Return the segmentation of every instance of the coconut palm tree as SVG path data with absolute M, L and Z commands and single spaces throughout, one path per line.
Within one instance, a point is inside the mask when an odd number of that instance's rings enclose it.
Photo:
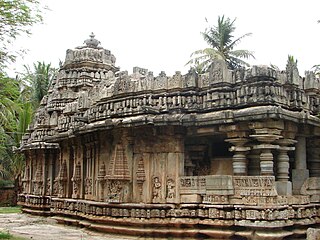
M 224 16 L 220 17 L 219 15 L 218 19 L 217 26 L 211 26 L 201 33 L 205 41 L 208 43 L 209 47 L 204 49 L 198 50 L 191 54 L 191 60 L 186 64 L 190 64 L 197 68 L 208 70 L 212 63 L 216 59 L 221 59 L 225 61 L 229 69 L 234 69 L 245 66 L 249 66 L 249 64 L 242 59 L 254 58 L 253 52 L 246 50 L 236 50 L 234 49 L 240 42 L 243 38 L 251 35 L 251 33 L 245 34 L 235 39 L 233 35 L 235 29 L 235 19 L 233 20 Z
M 10 168 L 11 164 L 12 148 L 14 140 L 13 136 L 16 131 L 16 122 L 19 115 L 21 108 L 17 100 L 19 97 L 19 83 L 16 79 L 12 79 L 6 76 L 4 73 L 0 73 L 0 179 L 6 179 L 10 178 Z
M 47 94 L 48 90 L 53 78 L 55 75 L 57 71 L 56 69 L 52 67 L 50 63 L 48 64 L 41 62 L 37 61 L 39 62 L 33 64 L 33 70 L 28 66 L 24 65 L 25 71 L 25 73 L 23 73 L 23 79 L 26 83 L 26 84 L 25 88 L 28 89 L 31 95 L 32 101 L 36 109 L 39 106 L 40 102 L 45 95 Z
M 7 77 L 4 73 L 0 73 L 0 185 L 4 183 L 7 184 L 9 183 L 14 184 L 16 193 L 18 193 L 20 188 L 19 187 L 20 178 L 25 163 L 23 155 L 13 151 L 20 146 L 21 139 L 25 132 L 30 122 L 33 111 L 33 107 L 30 101 L 30 95 L 23 91 L 21 91 L 22 82 L 18 79 L 14 79 Z

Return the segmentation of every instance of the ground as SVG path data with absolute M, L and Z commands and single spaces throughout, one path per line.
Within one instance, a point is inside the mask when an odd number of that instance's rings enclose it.
M 41 240 L 57 240 L 55 239 L 64 240 L 103 240 L 107 239 L 112 240 L 112 239 L 117 240 L 130 240 L 143 239 L 138 237 L 118 236 L 89 231 L 85 229 L 57 224 L 55 220 L 49 217 L 48 218 L 19 213 L 0 213 L 0 232 L 8 232 L 15 236 L 20 236 L 26 239 Z

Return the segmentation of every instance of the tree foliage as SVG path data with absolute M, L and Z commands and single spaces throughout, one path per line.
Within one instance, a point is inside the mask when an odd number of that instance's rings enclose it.
M 245 66 L 250 65 L 242 59 L 254 58 L 253 52 L 246 50 L 236 50 L 234 49 L 240 42 L 243 38 L 251 35 L 251 33 L 245 34 L 237 38 L 234 38 L 233 34 L 235 30 L 235 19 L 233 20 L 224 16 L 220 17 L 219 15 L 218 21 L 216 26 L 210 26 L 206 28 L 204 32 L 201 32 L 203 38 L 209 46 L 208 48 L 202 49 L 196 51 L 191 54 L 191 60 L 186 64 L 191 64 L 195 68 L 199 69 L 202 71 L 207 71 L 210 66 L 215 59 L 221 59 L 225 61 L 230 69 L 234 69 Z
M 30 30 L 33 25 L 37 23 L 42 22 L 42 11 L 43 9 L 40 5 L 39 1 L 35 0 L 1 0 L 0 3 L 0 61 L 0 69 L 3 69 L 6 64 L 15 60 L 16 54 L 9 51 L 10 47 L 14 40 L 20 35 L 25 34 L 29 35 L 31 33 Z
M 25 66 L 26 71 L 23 73 L 22 78 L 13 79 L 6 76 L 0 72 L 0 153 L 0 179 L 18 179 L 24 167 L 24 159 L 22 155 L 14 152 L 14 149 L 19 147 L 22 137 L 25 133 L 35 111 L 43 97 L 47 94 L 50 84 L 56 72 L 55 68 L 51 67 L 51 64 L 47 64 L 43 62 L 38 62 L 33 64 L 33 71 L 30 67 Z
M 14 164 L 19 157 L 13 153 L 13 148 L 18 146 L 21 138 L 16 135 L 18 134 L 23 135 L 19 131 L 18 133 L 17 124 L 20 119 L 20 114 L 23 110 L 23 104 L 20 100 L 20 85 L 18 81 L 10 78 L 1 73 L 0 74 L 0 127 L 0 178 L 8 179 L 15 175 L 12 168 Z
M 52 81 L 56 74 L 57 70 L 57 69 L 52 67 L 50 63 L 48 65 L 44 62 L 39 62 L 39 61 L 33 64 L 33 69 L 29 66 L 24 65 L 25 71 L 22 75 L 22 80 L 26 83 L 24 91 L 27 92 L 24 94 L 29 94 L 29 97 L 34 106 L 34 109 L 38 107 L 42 99 L 47 93 Z
M 21 35 L 29 35 L 31 28 L 34 24 L 42 22 L 42 11 L 46 8 L 43 8 L 38 0 L 1 0 L 0 3 L 0 179 L 14 180 L 18 180 L 24 165 L 24 160 L 22 155 L 14 152 L 14 148 L 19 147 L 20 141 L 30 122 L 34 107 L 30 99 L 30 93 L 33 93 L 30 87 L 21 79 L 11 79 L 6 73 L 5 67 L 14 61 L 18 53 L 10 51 L 15 40 Z

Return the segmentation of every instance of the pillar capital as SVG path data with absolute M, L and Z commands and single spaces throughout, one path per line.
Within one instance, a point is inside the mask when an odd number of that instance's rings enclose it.
M 283 147 L 293 145 L 297 143 L 297 141 L 293 139 L 283 138 L 284 139 L 279 139 L 275 142 L 278 144 Z M 295 148 L 291 149 L 294 150 L 294 149 Z

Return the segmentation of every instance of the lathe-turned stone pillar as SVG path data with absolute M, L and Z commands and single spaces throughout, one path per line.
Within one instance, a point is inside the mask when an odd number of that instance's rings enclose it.
M 306 142 L 308 142 L 307 147 L 307 154 L 308 158 L 307 160 L 307 164 L 309 171 L 310 177 L 320 177 L 320 138 L 311 138 Z
M 256 125 L 257 128 L 254 128 L 255 134 L 249 136 L 256 139 L 259 143 L 252 148 L 255 150 L 259 150 L 261 151 L 260 156 L 260 171 L 261 175 L 270 176 L 274 176 L 274 160 L 272 151 L 279 148 L 279 145 L 272 143 L 281 138 L 281 130 L 279 129 L 265 127 L 259 128 L 258 127 L 260 127 L 260 123 Z
M 295 157 L 295 167 L 292 171 L 293 194 L 300 194 L 300 191 L 302 186 L 304 182 L 309 176 L 309 169 L 308 171 L 307 166 L 306 141 L 306 137 L 304 136 L 299 136 L 295 139 L 297 140 L 296 146 Z
M 228 138 L 224 140 L 234 145 L 229 148 L 229 151 L 234 152 L 233 159 L 233 173 L 234 175 L 238 175 L 247 176 L 248 174 L 248 161 L 246 155 L 250 149 L 250 147 L 244 145 L 249 141 L 249 133 L 248 135 L 249 130 L 247 124 L 238 124 L 236 125 L 227 125 L 221 126 L 220 125 L 219 130 L 226 133 Z
M 292 145 L 297 142 L 296 141 L 292 139 L 279 139 L 277 142 L 279 145 L 277 161 L 276 168 L 277 169 L 276 176 L 276 181 L 277 191 L 279 195 L 291 195 L 292 193 L 292 184 L 290 180 L 289 182 L 289 173 L 290 165 L 289 160 L 288 151 L 292 151 L 296 148 L 294 147 L 290 147 L 290 145 Z
M 250 147 L 243 146 L 248 142 L 248 139 L 246 138 L 232 138 L 230 139 L 226 139 L 227 142 L 229 142 L 235 146 L 230 147 L 230 151 L 234 152 L 233 158 L 233 173 L 234 175 L 238 175 L 247 176 L 248 174 L 248 161 L 246 157 L 247 152 L 250 150 Z
M 260 151 L 258 149 L 254 149 L 250 151 L 250 152 L 247 156 L 249 160 L 248 167 L 248 175 L 251 176 L 259 176 L 260 174 Z M 252 145 L 251 147 L 253 147 Z

